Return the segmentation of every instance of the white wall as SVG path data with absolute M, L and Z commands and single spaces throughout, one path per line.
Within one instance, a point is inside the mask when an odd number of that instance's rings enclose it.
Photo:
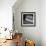
M 0 27 L 6 27 L 10 29 L 12 28 L 12 7 L 16 1 L 17 0 L 0 0 Z
M 13 6 L 14 17 L 15 21 L 15 28 L 19 31 L 17 32 L 22 32 L 25 39 L 26 38 L 36 41 L 35 42 L 36 46 L 41 46 L 41 37 L 40 24 L 40 12 L 41 8 L 39 7 L 41 7 L 40 0 L 24 0 L 20 3 L 19 4 L 18 6 L 17 3 Z M 36 12 L 36 27 L 21 27 L 21 12 Z M 17 1 L 20 2 L 19 0 Z M 16 6 L 17 4 L 17 8 Z
M 40 28 L 41 34 L 42 46 L 46 46 L 46 0 L 42 0 L 41 3 L 41 11 L 40 22 Z

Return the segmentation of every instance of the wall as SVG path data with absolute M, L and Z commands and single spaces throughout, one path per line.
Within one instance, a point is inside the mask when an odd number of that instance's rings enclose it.
M 41 11 L 40 22 L 40 26 L 41 36 L 42 46 L 46 46 L 46 0 L 42 0 L 41 3 Z
M 40 24 L 40 13 L 41 9 L 40 6 L 41 8 L 40 0 L 23 0 L 22 2 L 18 4 L 19 3 L 15 3 L 14 7 L 13 5 L 13 10 L 15 22 L 14 21 L 15 27 L 16 30 L 17 28 L 18 32 L 22 32 L 23 34 L 23 36 L 26 40 L 26 38 L 29 39 L 34 40 L 36 45 L 37 46 L 41 46 L 41 37 Z M 21 27 L 21 12 L 36 12 L 36 27 Z M 20 2 L 19 0 L 17 1 Z M 17 5 L 17 6 L 16 7 L 16 5 Z
M 12 8 L 13 4 L 17 1 L 15 0 L 0 0 L 0 27 L 6 27 L 10 29 L 12 29 Z

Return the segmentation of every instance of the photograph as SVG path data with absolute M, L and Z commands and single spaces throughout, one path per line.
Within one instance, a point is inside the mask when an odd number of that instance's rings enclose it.
M 21 12 L 21 26 L 28 26 L 26 27 L 30 26 L 31 26 L 31 27 L 36 25 L 36 13 L 34 12 Z
M 46 0 L 0 0 L 0 46 L 46 46 Z

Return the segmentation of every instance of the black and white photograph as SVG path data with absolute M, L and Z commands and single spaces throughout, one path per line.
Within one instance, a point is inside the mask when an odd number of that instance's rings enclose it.
M 31 27 L 36 25 L 36 13 L 34 12 L 22 12 L 21 15 L 21 26 L 28 26 L 26 27 L 30 26 L 31 26 Z

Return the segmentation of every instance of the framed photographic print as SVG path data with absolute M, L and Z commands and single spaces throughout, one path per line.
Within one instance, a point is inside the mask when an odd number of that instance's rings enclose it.
M 36 25 L 36 12 L 21 12 L 21 26 L 28 27 L 35 27 Z

